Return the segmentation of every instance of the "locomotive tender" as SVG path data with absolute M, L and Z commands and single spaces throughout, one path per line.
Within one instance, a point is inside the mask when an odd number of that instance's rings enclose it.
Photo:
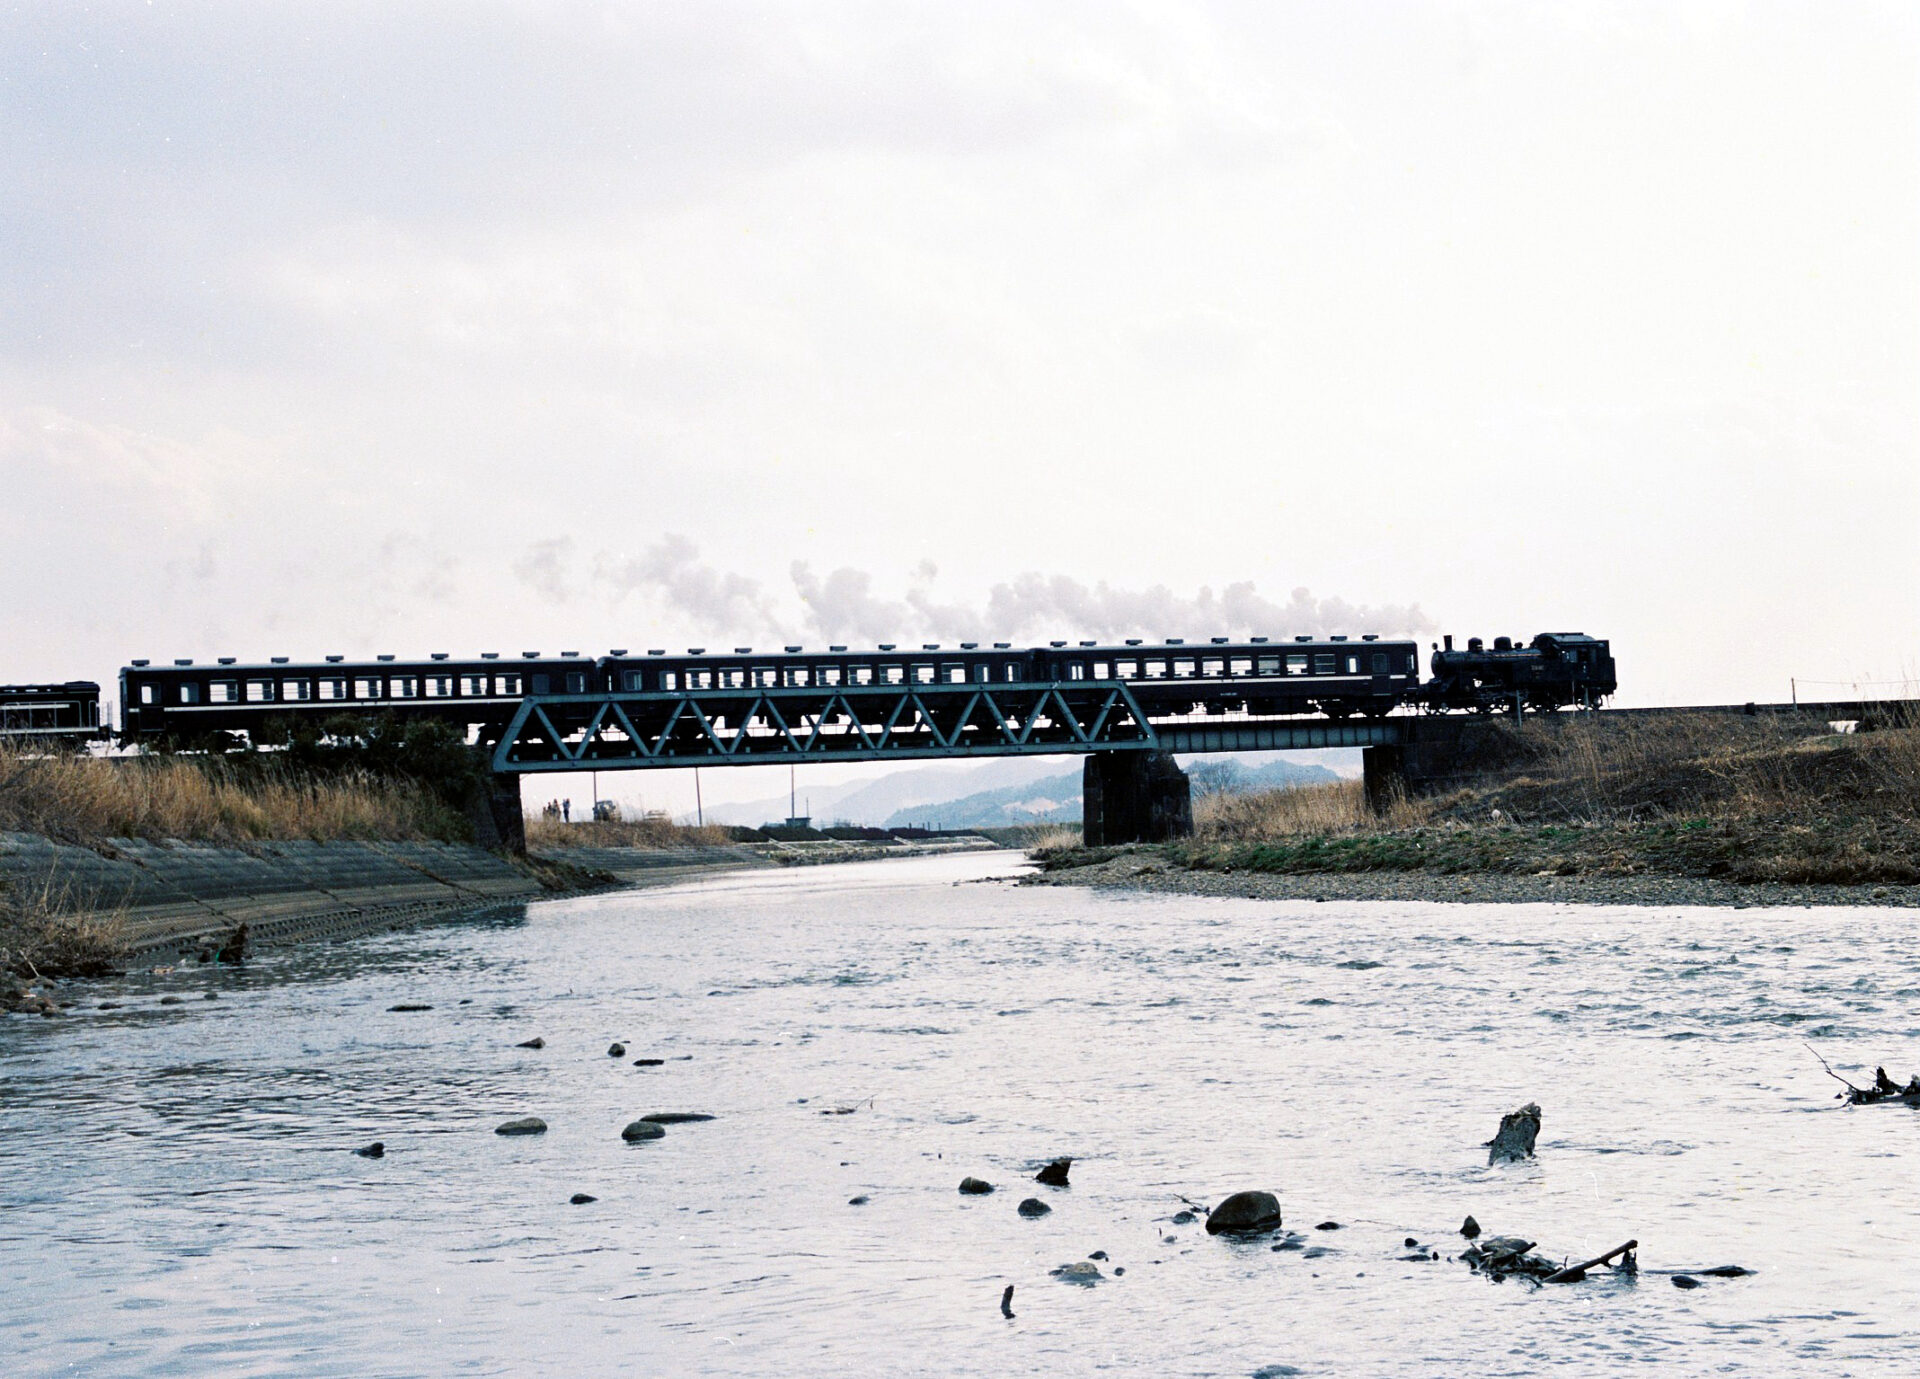
M 1404 706 L 1430 710 L 1591 706 L 1614 691 L 1613 663 L 1605 643 L 1577 634 L 1546 634 L 1518 650 L 1502 637 L 1488 654 L 1476 638 L 1465 653 L 1434 649 L 1432 682 L 1421 684 L 1417 643 L 1369 636 L 1314 638 L 1102 643 L 1085 642 L 1018 648 L 1006 643 L 812 650 L 790 645 L 777 653 L 689 649 L 684 655 L 618 650 L 592 661 L 573 652 L 454 660 L 443 654 L 403 662 L 389 656 L 354 663 L 333 655 L 318 663 L 217 661 L 210 664 L 134 662 L 119 675 L 124 738 L 190 741 L 304 718 L 317 726 L 339 715 L 437 718 L 463 724 L 477 741 L 494 743 L 528 695 L 682 694 L 788 688 L 947 686 L 1122 681 L 1149 717 L 1201 714 L 1380 716 Z

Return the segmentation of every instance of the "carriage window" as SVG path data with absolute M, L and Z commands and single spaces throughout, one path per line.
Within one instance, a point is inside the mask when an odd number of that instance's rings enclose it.
M 863 664 L 852 667 L 851 678 L 851 683 L 858 685 L 868 685 L 874 683 L 874 668 L 870 665 Z
M 1385 653 L 1372 653 L 1372 669 L 1375 674 L 1383 674 L 1389 672 L 1389 656 Z
M 1195 665 L 1193 659 L 1176 659 L 1172 664 L 1172 675 L 1177 678 L 1190 678 L 1194 675 Z
M 669 670 L 661 672 L 660 679 L 660 689 L 667 691 L 674 691 L 678 689 L 680 678 L 677 672 Z
M 752 671 L 752 682 L 755 687 L 773 687 L 779 684 L 779 673 L 776 667 L 755 667 Z
M 740 688 L 745 686 L 745 671 L 740 668 L 725 668 L 720 673 L 720 685 L 725 688 Z
M 200 686 L 192 683 L 184 683 L 179 686 L 179 702 L 184 705 L 196 704 L 200 702 Z
M 1123 680 L 1138 678 L 1139 674 L 1139 662 L 1132 660 L 1123 660 L 1116 662 L 1116 677 Z
M 426 697 L 447 697 L 453 694 L 453 678 L 448 676 L 427 676 L 424 681 Z
M 311 681 L 289 679 L 281 682 L 281 698 L 285 701 L 306 701 L 312 697 Z
M 1407 653 L 1404 658 L 1404 670 L 1408 673 L 1415 673 L 1417 670 L 1417 657 L 1415 653 Z
M 238 683 L 233 681 L 214 681 L 209 685 L 211 703 L 232 703 L 239 702 L 239 690 Z
M 1286 659 L 1287 675 L 1304 675 L 1309 673 L 1309 658 L 1305 653 L 1288 655 Z
M 942 664 L 940 677 L 941 681 L 947 683 L 964 683 L 966 677 L 964 664 Z
M 273 685 L 271 681 L 265 680 L 251 680 L 246 683 L 246 698 L 248 702 L 269 702 L 274 698 Z
M 991 679 L 991 666 L 986 663 L 977 663 L 974 667 L 974 679 L 976 683 L 988 683 Z
M 318 681 L 318 698 L 325 700 L 343 700 L 347 698 L 347 681 L 343 679 L 328 678 Z
M 933 683 L 935 679 L 935 669 L 930 663 L 915 663 L 912 667 L 912 677 L 915 683 Z
M 1337 672 L 1337 658 L 1335 654 L 1330 652 L 1322 652 L 1313 654 L 1313 674 L 1332 674 Z
M 1006 662 L 1003 666 L 1003 680 L 1010 683 L 1018 682 L 1023 678 L 1019 664 L 1015 662 Z
M 362 678 L 354 681 L 354 696 L 359 699 L 377 699 L 383 696 L 381 682 L 378 678 Z
M 686 671 L 686 685 L 688 689 L 706 689 L 714 686 L 713 672 L 705 668 L 694 668 Z
M 1163 660 L 1151 659 L 1143 662 L 1143 678 L 1150 679 L 1165 678 L 1167 673 L 1167 663 Z
M 508 674 L 494 677 L 494 694 L 504 696 L 517 696 L 522 693 L 521 678 L 519 674 Z
M 1232 658 L 1229 664 L 1229 674 L 1236 677 L 1249 676 L 1253 674 L 1253 662 L 1251 658 Z
M 1110 663 L 1103 661 L 1095 661 L 1093 665 L 1093 678 L 1097 680 L 1112 679 Z
M 1345 659 L 1345 670 L 1348 675 L 1358 674 L 1360 667 L 1360 658 L 1356 655 L 1348 655 Z
M 644 688 L 643 672 L 638 670 L 627 670 L 622 672 L 621 679 L 622 689 L 628 692 L 641 692 Z
M 567 672 L 565 676 L 566 694 L 583 694 L 587 692 L 585 672 Z
M 1078 661 L 1067 664 L 1067 678 L 1071 680 L 1081 680 L 1086 678 L 1086 665 Z
M 395 698 L 412 698 L 418 695 L 418 682 L 415 676 L 399 676 L 392 678 L 389 682 L 389 694 Z
M 1257 659 L 1257 673 L 1263 676 L 1277 675 L 1281 673 L 1281 665 L 1280 658 L 1276 656 L 1264 656 Z
M 838 666 L 818 667 L 818 683 L 827 686 L 837 686 L 843 682 L 843 668 Z
M 483 675 L 464 675 L 459 677 L 461 694 L 468 696 L 484 696 L 487 692 L 487 677 Z
M 881 667 L 881 680 L 887 684 L 900 684 L 905 682 L 905 670 L 903 666 L 896 664 Z
M 1223 660 L 1216 658 L 1207 658 L 1201 664 L 1201 672 L 1203 676 L 1218 677 L 1225 673 Z
M 785 679 L 787 685 L 795 687 L 803 687 L 812 683 L 811 667 L 797 666 L 788 668 Z
M 142 684 L 139 688 L 139 694 L 141 705 L 153 705 L 156 701 L 155 685 L 150 684 Z

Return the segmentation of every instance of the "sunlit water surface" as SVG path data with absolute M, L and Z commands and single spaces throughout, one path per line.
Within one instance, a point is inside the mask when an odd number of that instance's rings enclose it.
M 1007 886 L 1019 858 L 997 855 L 718 877 L 692 886 L 531 905 L 525 913 L 268 955 L 244 970 L 131 976 L 88 995 L 124 1008 L 0 1022 L 0 1350 L 9 1372 L 116 1374 L 961 1374 L 1372 1375 L 1704 1373 L 1909 1374 L 1920 1332 L 1919 1112 L 1838 1108 L 1808 1039 L 1841 1066 L 1920 1067 L 1920 989 L 1906 912 L 1840 909 L 1712 910 L 1224 901 Z M 1456 1262 L 1403 1262 L 1407 1235 L 1454 1253 L 1464 1215 L 1577 1257 L 1638 1236 L 1642 1268 L 1743 1263 L 1760 1273 L 1683 1293 L 1657 1274 L 1544 1289 L 1487 1282 Z M 1322 1256 L 1212 1238 L 1172 1213 L 1243 1187 L 1270 1187 Z M 1531 1099 L 1545 1108 L 1538 1161 L 1489 1170 L 1481 1148 L 1503 1112 Z M 629 1147 L 620 1127 L 661 1109 L 717 1115 Z M 1048 1271 L 1100 1249 L 1110 1256 L 1092 1288 L 1054 1281 Z M 1043 1161 L 1073 1155 L 1070 1189 L 1027 1182 Z M 544 1137 L 501 1138 L 493 1127 L 522 1114 L 546 1119 Z M 1000 1185 L 992 1197 L 956 1194 L 968 1173 Z M 1054 1207 L 1039 1221 L 1015 1213 L 1028 1194 Z M 349 1152 L 379 1138 L 384 1159 Z

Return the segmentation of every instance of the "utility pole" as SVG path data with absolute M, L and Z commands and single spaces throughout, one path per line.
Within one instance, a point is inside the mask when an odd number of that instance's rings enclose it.
M 695 766 L 693 770 L 696 793 L 696 812 L 697 826 L 704 827 L 704 817 L 699 768 Z

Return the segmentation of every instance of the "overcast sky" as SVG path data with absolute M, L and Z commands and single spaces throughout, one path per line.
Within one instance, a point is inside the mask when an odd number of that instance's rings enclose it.
M 181 4 L 7 5 L 0 65 L 0 680 L 110 676 L 128 658 L 625 647 L 1344 630 L 1488 635 L 1574 628 L 1613 638 L 1627 703 L 1784 699 L 1789 682 L 1920 675 L 1920 11 L 1910 4 L 1406 4 Z

